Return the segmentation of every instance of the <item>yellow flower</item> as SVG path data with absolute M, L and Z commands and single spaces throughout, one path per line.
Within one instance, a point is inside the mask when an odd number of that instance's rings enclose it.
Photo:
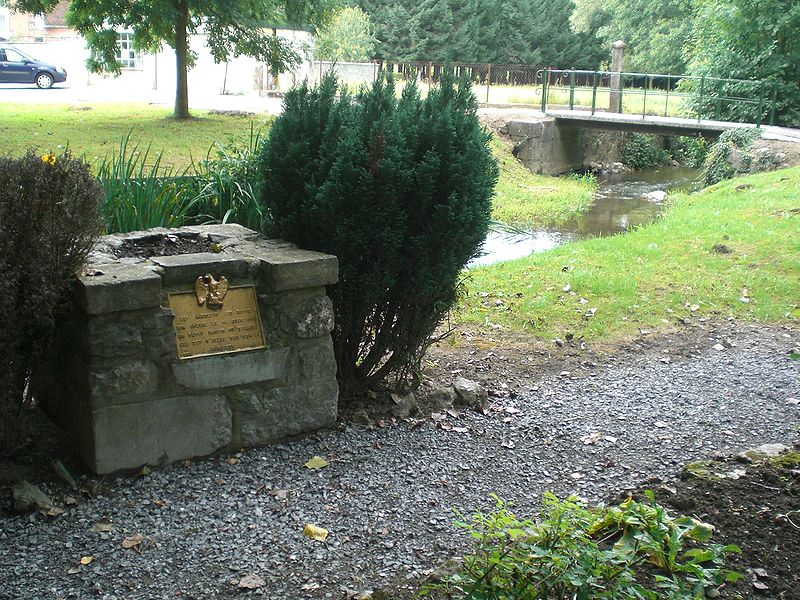
M 56 155 L 53 153 L 49 153 L 47 154 L 46 154 L 41 157 L 43 161 L 43 162 L 47 163 L 51 165 L 55 165 L 56 163 Z

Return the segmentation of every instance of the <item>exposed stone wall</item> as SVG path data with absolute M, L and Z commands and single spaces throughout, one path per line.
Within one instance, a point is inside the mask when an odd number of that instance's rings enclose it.
M 555 119 L 530 121 L 510 121 L 506 126 L 508 134 L 515 144 L 514 155 L 532 172 L 548 175 L 555 175 L 589 168 L 594 163 L 605 165 L 621 161 L 621 149 L 625 134 L 621 132 L 593 130 L 558 126 Z
M 235 225 L 181 228 L 168 233 L 209 236 L 223 245 L 224 251 L 139 259 L 116 258 L 112 251 L 126 241 L 168 231 L 164 230 L 106 237 L 98 246 L 85 273 L 77 281 L 72 312 L 60 328 L 54 351 L 55 368 L 44 397 L 46 408 L 71 436 L 84 459 L 95 472 L 103 473 L 209 454 L 215 451 L 269 443 L 286 437 L 335 424 L 338 395 L 331 338 L 333 309 L 324 287 L 337 281 L 338 265 L 336 257 L 299 249 L 279 241 L 261 239 L 256 233 Z M 179 360 L 168 294 L 192 290 L 196 278 L 207 273 L 226 276 L 232 286 L 254 285 L 266 344 L 264 349 Z

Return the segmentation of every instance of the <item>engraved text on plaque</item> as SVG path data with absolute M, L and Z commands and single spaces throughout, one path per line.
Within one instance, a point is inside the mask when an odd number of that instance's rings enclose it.
M 199 305 L 195 291 L 169 294 L 169 304 L 175 315 L 174 324 L 177 340 L 177 352 L 180 359 L 236 352 L 266 347 L 257 302 L 254 286 L 239 286 L 228 289 L 224 299 L 224 305 L 216 308 L 207 304 Z

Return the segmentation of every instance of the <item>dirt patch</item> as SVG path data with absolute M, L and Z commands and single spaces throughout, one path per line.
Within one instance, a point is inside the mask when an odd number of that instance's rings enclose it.
M 786 600 L 800 598 L 800 460 L 800 452 L 794 452 L 777 459 L 756 465 L 744 465 L 731 458 L 711 463 L 711 475 L 699 477 L 690 473 L 691 469 L 685 469 L 682 480 L 676 483 L 672 492 L 669 485 L 656 490 L 657 500 L 677 513 L 691 515 L 715 526 L 714 540 L 718 543 L 738 545 L 742 550 L 742 555 L 732 554 L 728 560 L 729 567 L 743 575 L 741 581 L 720 590 L 722 598 L 754 597 Z M 722 479 L 712 473 L 729 474 Z
M 114 249 L 114 254 L 119 258 L 127 257 L 144 258 L 150 258 L 156 256 L 167 256 L 187 254 L 219 251 L 219 244 L 215 244 L 206 237 L 202 238 L 198 235 L 191 236 L 166 234 L 143 237 L 124 241 L 122 245 Z

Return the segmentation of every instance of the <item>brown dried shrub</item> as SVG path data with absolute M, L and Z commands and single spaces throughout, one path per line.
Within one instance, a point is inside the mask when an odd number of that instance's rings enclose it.
M 46 371 L 47 348 L 53 331 L 58 325 L 58 310 L 72 277 L 81 267 L 102 227 L 100 209 L 103 191 L 85 163 L 66 154 L 38 156 L 30 150 L 23 158 L 0 157 L 0 333 L 0 424 L 0 454 L 8 454 L 18 449 L 26 434 L 25 422 L 37 378 Z

